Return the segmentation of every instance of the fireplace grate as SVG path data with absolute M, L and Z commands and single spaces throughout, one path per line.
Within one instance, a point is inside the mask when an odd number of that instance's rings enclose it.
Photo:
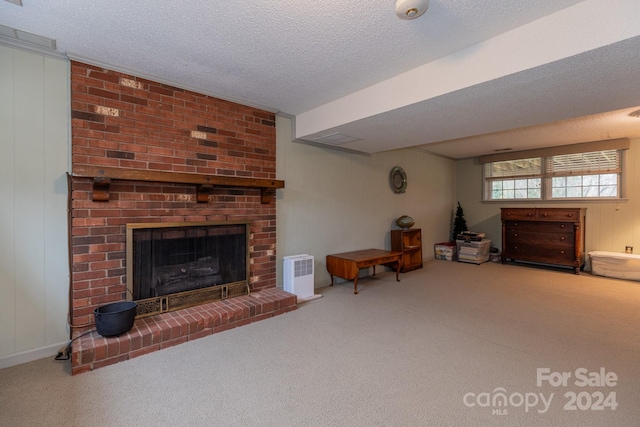
M 222 285 L 171 294 L 158 297 L 137 300 L 137 318 L 145 317 L 201 304 L 249 294 L 250 292 L 248 283 L 244 281 L 240 281 Z

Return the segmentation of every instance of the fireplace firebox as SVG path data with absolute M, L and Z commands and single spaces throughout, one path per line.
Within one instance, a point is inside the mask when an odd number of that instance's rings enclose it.
M 142 317 L 236 296 L 249 294 L 249 221 L 225 221 L 220 222 L 156 223 L 128 223 L 126 233 L 127 287 L 128 299 L 138 302 L 137 316 Z

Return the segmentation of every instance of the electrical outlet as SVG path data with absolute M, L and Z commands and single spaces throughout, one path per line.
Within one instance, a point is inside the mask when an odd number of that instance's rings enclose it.
M 634 253 L 633 252 L 633 246 L 625 246 L 625 253 L 630 254 Z

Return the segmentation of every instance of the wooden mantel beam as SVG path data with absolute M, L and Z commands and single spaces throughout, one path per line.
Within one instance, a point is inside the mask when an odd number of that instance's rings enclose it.
M 109 201 L 109 188 L 111 180 L 122 180 L 187 184 L 194 184 L 198 186 L 198 193 L 196 198 L 197 202 L 206 202 L 213 186 L 234 187 L 242 187 L 261 188 L 261 203 L 266 204 L 271 202 L 275 189 L 284 188 L 284 181 L 277 180 L 237 177 L 174 172 L 144 170 L 82 165 L 75 165 L 71 176 L 79 178 L 90 178 L 94 179 L 93 196 L 93 201 Z

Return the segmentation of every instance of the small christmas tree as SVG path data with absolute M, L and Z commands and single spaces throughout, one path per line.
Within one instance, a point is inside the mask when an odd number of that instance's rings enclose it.
M 452 241 L 456 241 L 457 235 L 467 230 L 467 226 L 463 210 L 459 202 L 458 202 L 457 206 L 456 213 L 454 220 L 454 225 L 453 230 Z

